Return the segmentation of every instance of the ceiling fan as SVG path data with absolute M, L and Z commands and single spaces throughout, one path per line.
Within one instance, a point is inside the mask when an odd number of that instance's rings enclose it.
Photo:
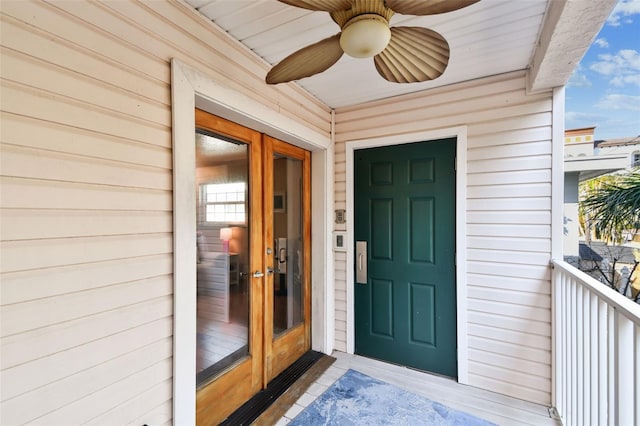
M 336 63 L 344 53 L 357 58 L 374 57 L 375 68 L 383 78 L 391 82 L 400 83 L 422 82 L 435 79 L 443 73 L 449 61 L 449 45 L 441 35 L 430 29 L 419 27 L 390 27 L 389 22 L 394 13 L 413 15 L 429 15 L 449 12 L 460 9 L 475 3 L 480 0 L 278 0 L 283 3 L 310 10 L 329 12 L 330 17 L 341 27 L 341 32 L 297 51 L 282 60 L 269 71 L 265 79 L 268 84 L 276 84 L 296 80 L 323 72 Z

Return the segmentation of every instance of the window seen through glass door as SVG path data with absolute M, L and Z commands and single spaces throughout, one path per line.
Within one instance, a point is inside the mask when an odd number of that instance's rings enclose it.
M 225 223 L 223 222 L 243 223 L 246 221 L 245 208 L 245 200 L 246 186 L 245 182 L 232 182 L 234 183 L 212 184 L 206 184 L 202 186 L 202 191 L 201 196 L 204 200 L 206 212 L 205 221 L 210 222 Z

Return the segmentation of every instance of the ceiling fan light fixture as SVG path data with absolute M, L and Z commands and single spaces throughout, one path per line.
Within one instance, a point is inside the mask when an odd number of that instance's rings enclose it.
M 343 28 L 340 38 L 340 45 L 344 52 L 353 57 L 358 58 L 363 58 L 372 57 L 383 51 L 389 43 L 391 37 L 391 33 L 388 22 L 384 17 L 374 14 L 363 14 L 355 17 L 348 21 Z

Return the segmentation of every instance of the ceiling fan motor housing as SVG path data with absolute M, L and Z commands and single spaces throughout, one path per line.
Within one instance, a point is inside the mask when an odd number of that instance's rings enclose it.
M 382 16 L 375 14 L 362 14 L 352 18 L 344 25 L 340 39 L 340 44 L 344 52 L 353 57 L 358 58 L 363 58 L 372 57 L 383 51 L 387 46 L 391 37 L 391 33 L 388 21 Z

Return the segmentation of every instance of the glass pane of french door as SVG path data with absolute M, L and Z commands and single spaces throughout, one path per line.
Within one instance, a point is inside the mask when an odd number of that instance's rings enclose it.
M 274 277 L 273 296 L 273 334 L 274 338 L 304 321 L 304 262 L 303 173 L 303 162 L 299 159 L 293 158 L 277 153 L 273 153 L 273 244 L 275 248 L 273 252 Z
M 248 145 L 198 129 L 196 137 L 197 229 L 197 347 L 196 372 L 198 385 L 207 382 L 249 354 L 249 302 L 250 298 L 247 272 L 249 268 L 249 186 L 248 182 L 249 164 Z

